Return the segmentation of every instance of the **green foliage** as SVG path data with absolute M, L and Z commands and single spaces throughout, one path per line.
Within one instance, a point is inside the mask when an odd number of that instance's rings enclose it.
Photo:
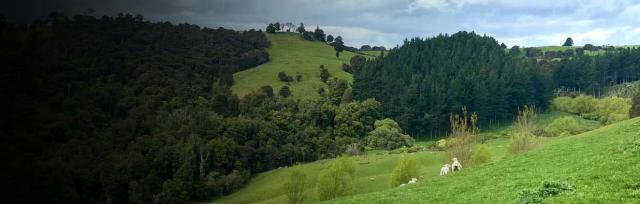
M 280 81 L 287 82 L 292 82 L 293 80 L 293 78 L 285 73 L 286 72 L 282 71 L 278 73 L 278 77 Z
M 558 195 L 562 193 L 572 193 L 576 191 L 575 187 L 565 182 L 553 181 L 547 181 L 545 180 L 542 185 L 538 190 L 525 189 L 518 193 L 518 196 L 521 204 L 539 204 L 544 203 L 544 199 L 550 197 Z
M 476 142 L 476 137 L 479 131 L 477 124 L 478 120 L 478 116 L 475 112 L 470 115 L 468 115 L 466 108 L 462 108 L 462 115 L 455 114 L 450 116 L 451 131 L 449 137 L 446 141 L 446 152 L 447 160 L 449 161 L 454 158 L 456 158 L 462 163 L 468 163 L 471 159 L 473 152 L 474 146 Z
M 627 99 L 616 97 L 605 97 L 599 101 L 596 107 L 596 112 L 599 117 L 599 120 L 604 124 L 610 124 L 624 120 L 629 119 L 629 111 L 631 107 L 629 98 Z
M 573 46 L 573 39 L 570 37 L 568 37 L 565 41 L 562 46 L 569 47 Z
M 336 53 L 335 54 L 336 58 L 338 58 L 340 53 L 345 49 L 344 43 L 342 38 L 341 36 L 337 36 L 332 44 L 333 47 Z
M 604 124 L 610 124 L 628 119 L 631 106 L 631 101 L 628 99 L 612 96 L 596 99 L 590 96 L 580 95 L 574 98 L 566 97 L 558 97 L 553 100 L 552 105 L 554 109 L 567 112 L 578 114 L 587 119 L 598 120 Z
M 580 130 L 580 124 L 577 120 L 572 117 L 562 117 L 564 118 L 559 118 L 554 120 L 551 124 L 548 125 L 545 129 L 550 135 L 551 136 L 561 136 L 578 134 Z
M 451 35 L 442 35 L 425 39 L 414 38 L 406 41 L 401 47 L 392 50 L 384 57 L 367 61 L 360 70 L 354 72 L 353 92 L 356 100 L 376 98 L 382 103 L 383 116 L 396 120 L 404 130 L 413 135 L 428 135 L 431 130 L 445 131 L 450 124 L 449 117 L 451 113 L 459 113 L 464 105 L 469 111 L 478 113 L 479 126 L 500 121 L 511 121 L 518 108 L 524 105 L 531 104 L 545 110 L 551 97 L 551 78 L 536 66 L 535 62 L 508 55 L 493 38 L 466 32 L 459 32 Z
M 519 203 L 522 204 L 542 204 L 544 203 L 544 199 L 540 194 L 538 191 L 533 190 L 529 189 L 524 189 L 526 190 L 523 190 L 518 193 Z
M 317 184 L 316 186 L 319 198 L 322 200 L 329 200 L 334 198 L 348 195 L 352 193 L 354 189 L 353 185 L 355 173 L 355 169 L 353 164 L 349 157 L 344 156 L 338 159 L 327 168 L 323 170 L 319 173 Z
M 491 152 L 487 144 L 476 144 L 474 149 L 470 160 L 472 164 L 476 165 L 488 162 L 491 160 Z
M 394 169 L 391 176 L 391 187 L 396 187 L 400 185 L 400 184 L 407 183 L 410 179 L 418 177 L 418 172 L 419 168 L 417 163 L 414 159 L 410 158 L 406 153 L 404 154 L 403 154 L 401 159 Z
M 392 119 L 387 118 L 383 120 L 376 120 L 374 126 L 375 124 L 375 129 L 368 133 L 366 140 L 368 146 L 375 148 L 381 148 L 390 150 L 398 148 L 405 146 L 412 146 L 413 140 L 410 136 L 402 133 L 402 130 L 398 124 Z
M 291 92 L 289 88 L 289 86 L 282 86 L 279 91 L 279 95 L 285 98 L 291 96 Z
M 345 80 L 352 84 L 352 75 L 342 70 L 340 66 L 344 63 L 349 63 L 350 58 L 358 54 L 348 51 L 342 52 L 339 58 L 335 58 L 333 48 L 325 43 L 314 41 L 308 41 L 301 39 L 299 35 L 295 33 L 279 33 L 272 34 L 266 33 L 267 39 L 271 42 L 271 47 L 266 50 L 270 56 L 269 61 L 249 69 L 234 73 L 233 78 L 234 82 L 231 88 L 233 94 L 237 95 L 241 98 L 259 89 L 260 87 L 268 85 L 273 87 L 277 93 L 277 88 L 287 84 L 290 88 L 292 93 L 292 98 L 306 100 L 319 100 L 322 96 L 316 91 L 322 88 L 327 89 L 327 85 L 322 80 L 319 73 L 320 71 L 318 67 L 321 65 L 331 74 L 325 78 L 325 81 L 334 77 Z M 295 80 L 298 74 L 305 80 L 294 83 L 281 81 L 277 76 L 281 71 L 291 75 Z
M 535 106 L 524 106 L 521 110 L 515 122 L 516 126 L 514 130 L 511 135 L 508 152 L 512 154 L 518 154 L 526 152 L 532 149 L 536 146 L 537 141 L 536 136 L 532 133 L 536 129 L 533 122 L 537 116 L 537 112 Z
M 180 179 L 174 179 L 176 178 L 165 181 L 162 188 L 162 192 L 154 197 L 154 202 L 157 203 L 178 204 L 187 202 L 189 199 L 189 195 L 187 191 L 187 187 L 185 183 Z
M 304 194 L 306 187 L 308 184 L 307 177 L 305 174 L 298 170 L 294 170 L 290 175 L 288 180 L 287 181 L 283 186 L 285 192 L 288 199 L 288 203 L 293 204 L 298 204 L 303 203 L 304 199 Z
M 640 87 L 639 85 L 632 99 L 632 106 L 629 113 L 630 117 L 630 118 L 634 118 L 640 116 Z

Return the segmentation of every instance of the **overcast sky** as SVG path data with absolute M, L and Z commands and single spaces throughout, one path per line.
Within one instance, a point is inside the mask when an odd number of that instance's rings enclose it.
M 358 46 L 365 44 L 393 47 L 406 38 L 433 36 L 442 33 L 453 33 L 464 30 L 492 36 L 509 46 L 516 45 L 524 46 L 561 45 L 568 36 L 572 37 L 576 45 L 588 43 L 599 45 L 611 45 L 640 44 L 640 0 L 620 0 L 616 1 L 600 0 L 537 0 L 531 1 L 509 0 L 318 0 L 110 0 L 23 0 L 10 3 L 2 3 L 1 12 L 11 20 L 23 22 L 34 18 L 41 17 L 54 10 L 72 14 L 81 13 L 90 8 L 96 10 L 96 15 L 114 15 L 119 12 L 141 13 L 150 21 L 170 21 L 176 23 L 186 22 L 208 27 L 222 27 L 243 30 L 254 28 L 264 29 L 269 22 L 304 22 L 308 29 L 318 25 L 328 34 L 339 35 L 343 37 L 347 45 Z

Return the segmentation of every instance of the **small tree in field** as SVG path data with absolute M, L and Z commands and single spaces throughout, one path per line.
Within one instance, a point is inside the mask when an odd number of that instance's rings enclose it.
M 392 187 L 396 187 L 404 183 L 409 181 L 412 178 L 414 178 L 418 176 L 418 172 L 419 168 L 415 160 L 411 159 L 407 154 L 403 154 L 402 158 L 398 164 L 397 164 L 392 173 L 391 181 L 391 185 Z
M 515 122 L 516 126 L 515 130 L 511 134 L 509 150 L 510 153 L 515 154 L 523 153 L 535 147 L 536 143 L 536 139 L 533 133 L 535 129 L 533 122 L 537 115 L 535 106 L 525 106 L 520 110 Z
M 457 158 L 461 162 L 469 162 L 471 158 L 473 152 L 475 141 L 475 137 L 478 132 L 477 124 L 478 116 L 475 112 L 469 116 L 465 106 L 462 110 L 462 115 L 455 114 L 450 116 L 451 130 L 449 137 L 446 142 L 446 151 L 447 161 L 451 161 L 452 158 Z
M 294 204 L 298 204 L 303 202 L 304 200 L 304 191 L 307 184 L 307 178 L 305 174 L 298 170 L 294 170 L 291 174 L 289 180 L 283 185 L 289 203 Z
M 321 200 L 329 200 L 338 197 L 349 195 L 354 189 L 354 181 L 355 169 L 353 164 L 351 160 L 345 156 L 339 158 L 327 168 L 321 171 L 318 177 L 317 188 L 318 195 Z

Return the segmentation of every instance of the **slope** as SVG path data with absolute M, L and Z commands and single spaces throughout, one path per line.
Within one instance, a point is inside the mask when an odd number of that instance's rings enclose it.
M 271 47 L 266 50 L 270 55 L 270 61 L 254 68 L 242 71 L 234 74 L 235 83 L 230 89 L 240 97 L 257 90 L 262 86 L 271 85 L 276 93 L 282 86 L 286 85 L 290 86 L 293 97 L 301 99 L 315 98 L 319 96 L 317 90 L 322 87 L 327 86 L 319 78 L 320 71 L 319 66 L 324 65 L 329 71 L 332 76 L 352 82 L 352 75 L 341 69 L 343 63 L 349 64 L 350 58 L 356 54 L 345 51 L 341 53 L 339 58 L 335 58 L 335 52 L 333 48 L 325 43 L 309 41 L 302 39 L 297 33 L 280 33 L 270 34 L 266 33 L 267 37 L 271 43 Z M 281 70 L 294 78 L 298 74 L 302 75 L 302 81 L 284 82 L 279 80 L 278 75 Z
M 299 170 L 311 178 L 311 184 L 305 194 L 305 202 L 317 202 L 318 200 L 313 184 L 315 184 L 315 178 L 319 172 L 331 163 L 334 159 L 328 159 L 290 167 L 281 168 L 259 174 L 250 180 L 248 184 L 237 192 L 217 200 L 217 202 L 224 203 L 282 203 L 286 202 L 285 193 L 282 188 L 283 184 L 289 177 L 290 173 L 294 170 Z M 400 154 L 386 154 L 386 151 L 372 151 L 363 156 L 352 157 L 356 166 L 356 171 L 355 194 L 363 194 L 390 189 L 390 177 L 393 169 L 399 160 Z M 434 152 L 421 152 L 409 154 L 416 159 L 420 165 L 420 173 L 424 178 L 431 179 L 437 176 L 444 159 L 443 152 L 438 151 Z M 506 148 L 509 142 L 505 135 L 513 128 L 510 124 L 504 126 L 485 131 L 482 133 L 493 139 L 487 142 L 490 148 L 493 162 L 505 158 Z M 593 129 L 599 127 L 598 121 L 586 120 L 574 115 L 562 112 L 551 112 L 540 115 L 535 122 L 537 126 L 546 126 L 555 119 L 568 116 L 576 118 L 584 127 Z M 426 142 L 421 141 L 417 144 L 426 146 Z M 557 138 L 547 138 L 553 140 Z
M 511 156 L 499 161 L 476 167 L 455 175 L 433 178 L 418 185 L 403 189 L 398 188 L 380 192 L 341 198 L 330 201 L 336 203 L 514 203 L 518 201 L 517 193 L 524 189 L 537 189 L 544 180 L 554 180 L 568 182 L 577 189 L 575 193 L 569 194 L 563 194 L 545 199 L 545 202 L 556 203 L 636 203 L 640 202 L 640 147 L 640 118 L 635 118 L 578 135 L 560 138 L 523 155 Z

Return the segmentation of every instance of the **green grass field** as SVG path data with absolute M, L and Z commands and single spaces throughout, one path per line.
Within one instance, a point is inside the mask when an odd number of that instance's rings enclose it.
M 334 160 L 328 159 L 290 167 L 277 169 L 259 174 L 255 177 L 244 187 L 238 191 L 228 196 L 222 198 L 216 201 L 220 203 L 282 203 L 287 202 L 282 187 L 292 170 L 299 169 L 310 177 L 313 184 L 320 170 L 324 168 Z M 400 154 L 387 154 L 387 151 L 372 151 L 363 156 L 352 157 L 356 166 L 356 192 L 353 194 L 365 194 L 392 189 L 390 186 L 390 177 L 393 169 L 399 160 Z M 420 173 L 426 179 L 421 182 L 430 182 L 439 179 L 438 173 L 441 166 L 445 161 L 443 152 L 435 151 L 437 152 L 421 152 L 410 154 L 410 156 L 416 158 L 421 168 Z M 512 125 L 506 125 L 482 132 L 482 134 L 488 134 L 492 139 L 487 142 L 490 148 L 492 157 L 492 161 L 496 162 L 511 157 L 506 153 L 509 140 L 508 137 L 508 132 L 512 129 Z M 539 126 L 544 126 L 552 122 L 554 119 L 567 116 L 572 116 L 579 120 L 583 126 L 594 129 L 600 127 L 599 123 L 595 121 L 585 120 L 577 116 L 562 112 L 551 112 L 540 115 L 534 123 Z M 317 202 L 318 200 L 314 186 L 312 184 L 306 192 L 306 199 L 307 203 Z M 551 142 L 559 138 L 541 138 L 541 147 Z M 423 144 L 423 142 L 418 142 L 418 144 Z
M 343 63 L 349 64 L 349 60 L 356 54 L 345 51 L 341 53 L 339 58 L 335 58 L 335 51 L 331 46 L 321 42 L 316 42 L 304 40 L 297 33 L 279 33 L 273 34 L 265 33 L 271 43 L 271 47 L 266 50 L 270 55 L 269 62 L 250 69 L 239 72 L 234 74 L 235 83 L 231 90 L 240 97 L 257 90 L 262 86 L 271 85 L 276 93 L 283 85 L 289 85 L 292 92 L 292 97 L 300 99 L 306 99 L 319 97 L 317 90 L 322 87 L 327 86 L 319 78 L 320 71 L 319 66 L 324 65 L 329 71 L 332 76 L 352 82 L 352 76 L 341 69 Z M 277 76 L 280 71 L 284 71 L 289 75 L 295 78 L 296 74 L 300 73 L 303 77 L 301 82 L 294 81 L 288 83 L 280 81 Z
M 524 189 L 537 189 L 545 179 L 567 182 L 576 187 L 576 192 L 568 194 L 561 194 L 544 200 L 548 203 L 640 203 L 640 118 L 635 118 L 578 135 L 558 138 L 546 141 L 545 144 L 525 154 L 514 156 L 507 156 L 503 159 L 468 169 L 458 174 L 442 177 L 433 177 L 425 182 L 406 188 L 396 188 L 379 192 L 340 198 L 329 202 L 333 203 L 518 203 L 517 193 Z

